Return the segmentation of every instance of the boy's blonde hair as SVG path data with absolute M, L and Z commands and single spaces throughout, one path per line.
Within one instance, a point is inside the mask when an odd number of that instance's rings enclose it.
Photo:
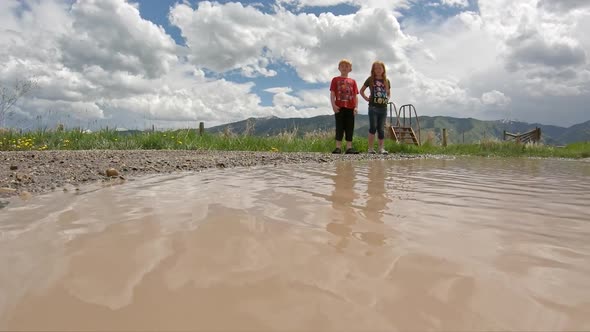
M 342 59 L 338 64 L 338 67 L 344 63 L 344 64 L 348 64 L 348 65 L 352 66 L 352 62 L 350 60 L 346 59 Z

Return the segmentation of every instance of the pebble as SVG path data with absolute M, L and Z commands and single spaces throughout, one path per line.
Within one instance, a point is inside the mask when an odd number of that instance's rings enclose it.
M 110 168 L 106 170 L 105 173 L 107 177 L 115 177 L 119 176 L 119 172 L 115 169 L 114 168 Z

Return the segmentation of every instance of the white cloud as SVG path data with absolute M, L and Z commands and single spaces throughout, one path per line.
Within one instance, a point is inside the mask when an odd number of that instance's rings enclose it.
M 60 0 L 27 2 L 28 10 L 23 10 L 18 2 L 1 2 L 0 30 L 8 33 L 0 35 L 0 83 L 9 84 L 18 78 L 34 77 L 39 85 L 31 98 L 16 106 L 15 122 L 20 125 L 32 119 L 40 118 L 49 122 L 70 122 L 74 125 L 85 124 L 91 119 L 126 127 L 143 126 L 146 120 L 165 126 L 186 126 L 187 122 L 205 121 L 209 126 L 249 116 L 266 116 L 276 110 L 260 107 L 260 98 L 252 92 L 253 83 L 236 84 L 223 79 L 207 79 L 202 71 L 179 61 L 176 54 L 177 46 L 162 28 L 142 19 L 136 7 L 122 0 L 106 0 L 102 1 L 82 0 L 69 7 Z M 268 66 L 264 59 L 256 62 L 262 68 Z
M 442 0 L 441 2 L 443 5 L 457 7 L 468 7 L 469 5 L 469 4 L 468 0 Z
M 546 9 L 550 11 L 553 10 L 564 11 L 568 11 L 572 10 L 590 8 L 590 2 L 586 0 L 540 0 L 537 5 Z
M 307 82 L 326 82 L 337 74 L 337 62 L 341 57 L 351 58 L 354 67 L 369 73 L 368 65 L 378 57 L 397 62 L 405 61 L 404 49 L 414 44 L 415 40 L 401 32 L 400 26 L 392 12 L 381 9 L 361 9 L 353 15 L 337 16 L 330 13 L 318 15 L 296 14 L 283 9 L 273 14 L 265 14 L 252 7 L 244 7 L 238 3 L 221 4 L 202 2 L 194 10 L 185 4 L 179 4 L 173 8 L 170 15 L 171 21 L 181 29 L 190 49 L 191 61 L 197 66 L 201 66 L 220 72 L 225 72 L 248 67 L 248 74 L 258 73 L 266 76 L 264 65 L 280 62 L 292 66 L 300 77 Z
M 313 7 L 324 6 L 322 7 L 329 6 L 335 6 L 343 4 L 350 4 L 354 1 L 348 0 L 279 0 L 278 3 L 283 4 L 296 5 L 300 7 L 307 7 L 305 6 Z
M 191 9 L 188 4 L 178 4 L 170 11 L 170 21 L 181 29 L 183 35 L 186 39 L 188 47 L 192 50 L 190 57 L 195 64 L 220 72 L 236 69 L 241 69 L 250 76 L 257 73 L 267 76 L 274 76 L 276 73 L 265 68 L 269 64 L 268 57 L 264 50 L 265 41 L 272 32 L 274 23 L 272 17 L 251 6 L 244 7 L 241 3 L 229 3 L 222 6 L 215 3 L 201 2 L 196 10 Z
M 92 65 L 98 66 L 108 71 L 123 71 L 153 78 L 166 74 L 176 61 L 175 48 L 175 43 L 171 37 L 166 34 L 162 28 L 148 21 L 141 19 L 138 8 L 128 3 L 118 0 L 84 0 L 73 4 L 71 11 L 72 22 L 67 35 L 62 37 L 59 42 L 64 65 L 70 68 L 81 70 Z
M 239 4 L 219 4 L 202 2 L 195 10 L 184 4 L 178 5 L 171 12 L 171 20 L 179 25 L 191 50 L 193 63 L 221 72 L 234 70 L 252 63 L 259 58 L 267 59 L 268 64 L 282 62 L 293 67 L 301 79 L 310 82 L 327 82 L 337 74 L 336 65 L 339 58 L 346 57 L 353 60 L 353 77 L 361 84 L 369 73 L 371 63 L 377 59 L 385 61 L 393 84 L 395 101 L 400 104 L 414 103 L 423 114 L 438 114 L 442 111 L 448 114 L 472 116 L 483 109 L 481 95 L 471 93 L 461 82 L 475 71 L 495 62 L 494 52 L 499 43 L 485 32 L 482 40 L 482 18 L 475 13 L 465 12 L 448 21 L 443 27 L 446 34 L 461 34 L 455 41 L 471 45 L 480 45 L 483 50 L 490 50 L 489 56 L 474 56 L 478 50 L 463 52 L 444 41 L 438 40 L 442 34 L 433 28 L 427 33 L 435 46 L 446 47 L 445 51 L 433 53 L 430 49 L 431 44 L 421 42 L 401 29 L 394 12 L 376 8 L 362 8 L 352 15 L 336 16 L 330 13 L 318 15 L 296 14 L 283 9 L 271 14 L 266 14 Z M 273 102 L 279 113 L 287 107 L 305 108 L 298 94 L 283 90 L 265 90 L 274 93 Z M 256 31 L 234 42 L 221 45 L 204 41 L 215 31 L 215 36 L 220 40 L 230 40 L 249 30 Z M 421 55 L 425 66 L 419 70 L 414 66 Z M 457 71 L 449 74 L 449 67 L 437 64 L 441 59 Z M 318 110 L 327 111 L 328 99 L 325 105 L 316 105 Z M 218 54 L 225 52 L 223 57 Z
M 277 4 L 281 5 L 286 4 L 298 7 L 298 8 L 309 7 L 330 7 L 345 4 L 363 8 L 384 8 L 394 10 L 409 8 L 412 2 L 411 0 L 277 0 Z M 463 1 L 461 0 L 449 0 L 452 1 Z
M 330 104 L 328 91 L 323 89 L 319 90 L 306 90 L 298 92 L 294 95 L 291 87 L 276 87 L 274 88 L 265 89 L 266 92 L 273 93 L 273 104 L 278 114 L 283 117 L 308 117 L 328 114 L 325 106 Z
M 392 84 L 393 100 L 398 104 L 413 103 L 420 114 L 491 118 L 503 117 L 503 109 L 510 108 L 514 116 L 525 121 L 570 124 L 587 120 L 586 106 L 590 101 L 590 71 L 588 53 L 590 46 L 590 7 L 586 1 L 504 0 L 478 0 L 478 12 L 463 11 L 452 17 L 439 16 L 430 21 L 409 16 L 399 23 L 400 9 L 411 7 L 415 2 L 402 0 L 281 0 L 270 13 L 262 11 L 261 6 L 201 1 L 193 8 L 186 1 L 173 6 L 168 17 L 185 38 L 186 46 L 180 46 L 159 26 L 141 18 L 137 5 L 121 0 L 63 0 L 2 0 L 0 4 L 0 83 L 6 84 L 23 77 L 36 77 L 40 84 L 34 95 L 17 105 L 16 111 L 21 119 L 32 119 L 50 112 L 68 115 L 73 122 L 98 120 L 132 128 L 148 121 L 163 126 L 182 126 L 199 121 L 212 125 L 257 116 L 297 117 L 330 114 L 328 84 L 337 71 L 338 59 L 349 58 L 353 63 L 352 76 L 360 85 L 369 74 L 370 64 L 376 60 L 385 61 Z M 358 9 L 350 15 L 321 14 L 315 15 L 300 12 L 302 7 L 328 6 L 347 3 Z M 262 92 L 272 94 L 272 106 L 263 107 L 254 82 L 264 79 L 277 83 Z M 304 84 L 283 81 L 284 66 L 290 66 L 302 82 L 324 84 L 322 88 L 306 90 Z M 459 10 L 469 4 L 464 0 L 442 0 L 442 4 Z M 549 107 L 565 100 L 570 106 L 558 113 Z M 241 75 L 240 84 L 227 80 Z M 441 10 L 439 5 L 428 10 Z
M 511 99 L 501 92 L 496 90 L 495 90 L 484 93 L 481 98 L 481 99 L 484 105 L 491 106 L 496 106 L 502 108 L 503 108 L 509 105 L 511 101 Z
M 413 63 L 416 69 L 435 77 L 454 78 L 459 86 L 463 87 L 470 97 L 480 99 L 480 103 L 471 104 L 470 109 L 461 110 L 456 106 L 452 109 L 466 115 L 470 113 L 475 117 L 498 119 L 502 115 L 497 106 L 490 110 L 490 91 L 501 91 L 510 102 L 513 116 L 526 121 L 558 123 L 567 125 L 588 120 L 585 110 L 579 107 L 568 107 L 560 114 L 548 108 L 554 101 L 569 97 L 572 105 L 580 105 L 584 99 L 589 102 L 590 82 L 588 78 L 589 65 L 588 58 L 589 40 L 582 27 L 589 12 L 578 5 L 574 11 L 557 13 L 549 11 L 536 0 L 509 1 L 505 0 L 479 0 L 479 13 L 464 12 L 441 23 L 429 24 L 408 20 L 405 32 L 419 37 L 424 48 L 419 48 Z M 438 112 L 446 106 L 440 105 Z

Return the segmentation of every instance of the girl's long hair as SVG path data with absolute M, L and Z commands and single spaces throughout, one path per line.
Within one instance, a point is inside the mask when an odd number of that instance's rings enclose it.
M 390 87 L 387 79 L 386 70 L 385 64 L 381 61 L 376 61 L 372 64 L 371 71 L 371 79 L 370 81 L 372 86 L 374 84 L 375 78 L 376 80 L 374 69 L 376 64 L 382 66 L 383 70 L 383 73 L 382 78 L 386 87 L 386 89 L 390 89 Z

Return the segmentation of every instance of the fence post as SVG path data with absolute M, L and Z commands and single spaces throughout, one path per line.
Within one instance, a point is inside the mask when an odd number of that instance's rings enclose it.
M 444 128 L 442 130 L 442 137 L 443 135 L 442 140 L 443 138 L 442 142 L 442 146 L 445 147 L 447 146 L 447 130 L 448 129 Z
M 202 136 L 204 132 L 204 122 L 200 122 L 199 125 L 199 135 Z

